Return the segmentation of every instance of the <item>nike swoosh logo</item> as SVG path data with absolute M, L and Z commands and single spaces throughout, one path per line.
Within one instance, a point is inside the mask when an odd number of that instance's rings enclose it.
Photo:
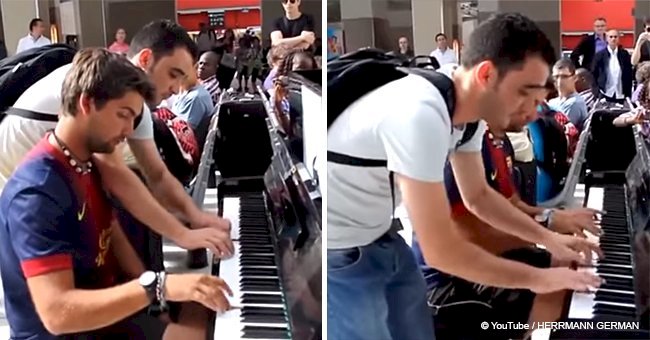
M 85 201 L 83 205 L 81 211 L 77 213 L 78 221 L 82 221 L 85 215 L 86 205 Z
M 492 172 L 491 176 L 491 180 L 494 181 L 496 179 L 497 175 L 497 171 L 493 171 L 495 172 Z

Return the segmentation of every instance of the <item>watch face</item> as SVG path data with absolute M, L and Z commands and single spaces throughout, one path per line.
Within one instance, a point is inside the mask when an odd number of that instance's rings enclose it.
M 155 281 L 156 280 L 156 276 L 155 272 L 149 271 L 147 271 L 141 275 L 139 279 L 139 283 L 143 286 L 148 286 L 152 285 Z

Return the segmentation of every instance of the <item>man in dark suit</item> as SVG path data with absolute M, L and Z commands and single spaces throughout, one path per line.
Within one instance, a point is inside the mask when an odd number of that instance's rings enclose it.
M 605 49 L 607 45 L 607 42 L 605 37 L 605 33 L 607 29 L 607 23 L 605 18 L 600 17 L 594 20 L 594 34 L 585 35 L 578 45 L 573 51 L 570 56 L 570 58 L 577 69 L 581 67 L 591 70 L 592 68 L 592 64 L 595 54 Z M 582 55 L 582 60 L 579 59 Z
M 599 89 L 607 100 L 611 102 L 624 103 L 624 98 L 630 97 L 632 92 L 633 70 L 630 53 L 619 45 L 619 32 L 616 30 L 609 30 L 606 34 L 608 45 L 605 49 L 597 53 L 594 58 L 593 65 L 593 75 Z

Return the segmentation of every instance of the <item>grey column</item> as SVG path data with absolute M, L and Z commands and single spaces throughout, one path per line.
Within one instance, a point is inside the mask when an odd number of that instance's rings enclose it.
M 273 30 L 273 25 L 276 19 L 285 15 L 281 2 L 276 0 L 261 0 L 261 17 L 263 42 L 266 46 L 270 45 L 270 34 Z M 300 9 L 302 13 L 308 14 L 313 17 L 315 26 L 315 33 L 317 38 L 322 38 L 322 20 L 323 16 L 322 9 L 322 0 L 302 0 L 301 3 Z
M 560 8 L 560 0 L 530 0 L 522 1 L 500 0 L 479 0 L 479 21 L 482 21 L 494 13 L 513 12 L 517 12 L 525 15 L 537 23 L 544 33 L 547 35 L 554 47 L 558 58 L 561 54 Z
M 635 40 L 644 29 L 645 23 L 644 25 L 644 20 L 646 17 L 650 17 L 650 1 L 646 0 L 636 0 L 635 3 L 634 13 L 635 23 Z
M 341 20 L 344 32 L 346 51 L 352 51 L 366 47 L 373 47 L 389 51 L 394 50 L 397 46 L 397 41 L 393 39 L 390 24 L 386 16 L 389 12 L 386 2 L 375 0 L 340 0 L 341 14 Z

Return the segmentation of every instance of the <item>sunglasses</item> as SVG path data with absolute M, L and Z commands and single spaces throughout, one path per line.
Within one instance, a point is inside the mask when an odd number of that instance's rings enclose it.
M 289 3 L 294 4 L 295 4 L 297 0 L 282 0 L 282 3 L 285 4 Z

